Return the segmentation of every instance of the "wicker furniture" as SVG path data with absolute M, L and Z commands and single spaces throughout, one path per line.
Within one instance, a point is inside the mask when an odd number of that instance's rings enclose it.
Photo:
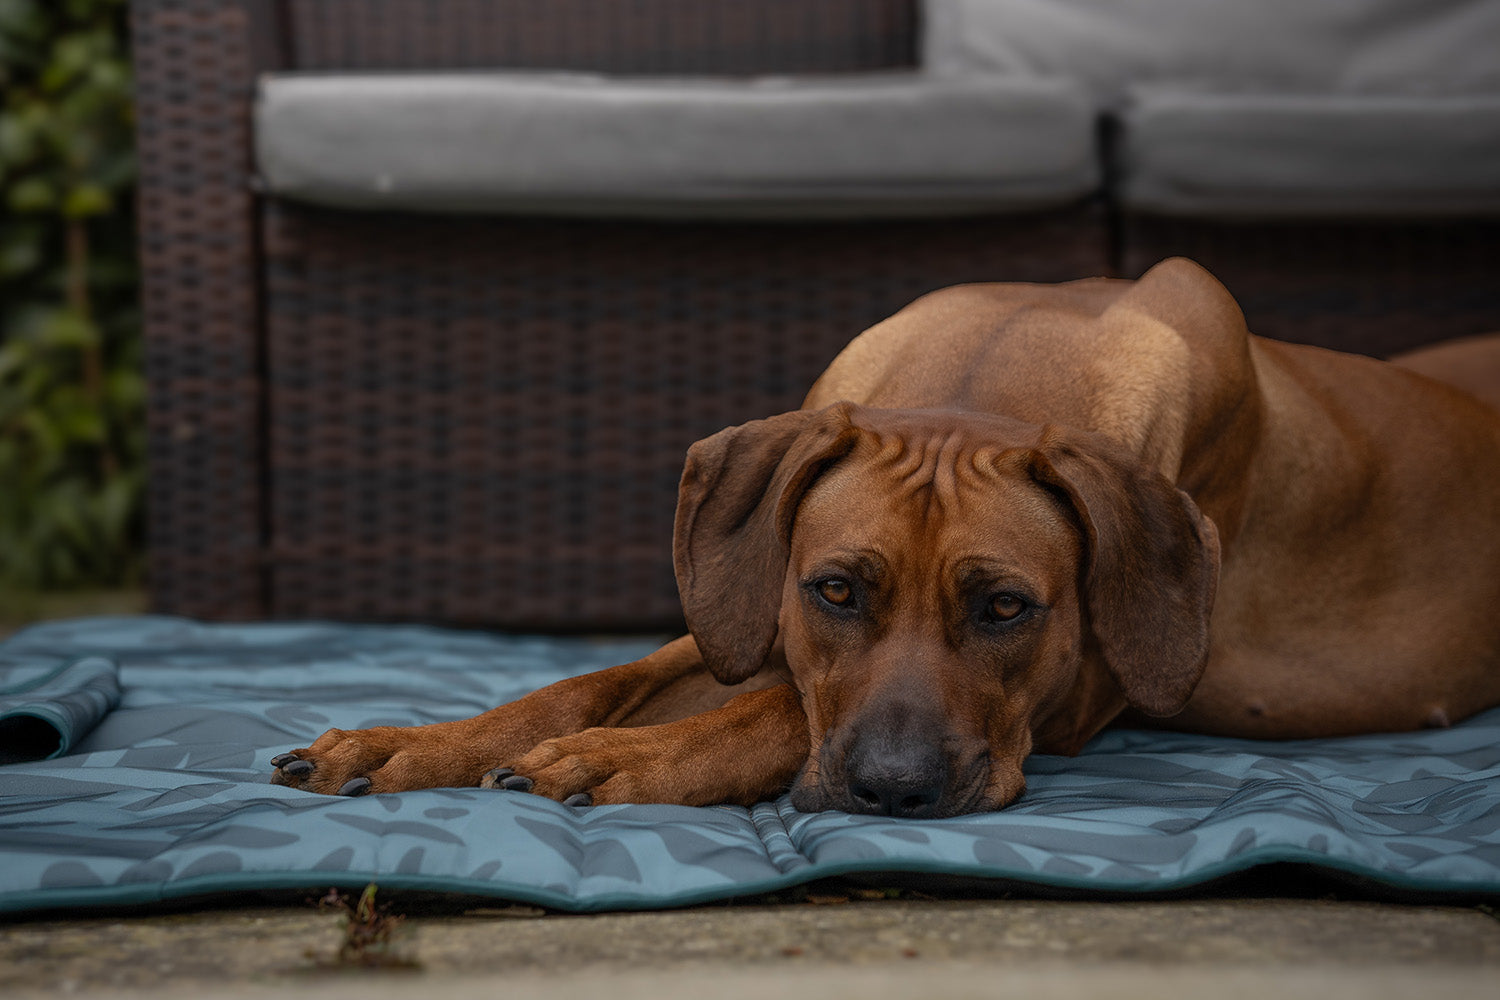
M 687 444 L 725 425 L 795 407 L 812 379 L 853 335 L 926 291 L 957 282 L 1138 274 L 1164 255 L 1188 254 L 1214 269 L 1240 298 L 1256 332 L 1376 353 L 1500 324 L 1500 285 L 1491 279 L 1500 230 L 1493 222 L 1379 224 L 1306 221 L 1269 227 L 1122 210 L 1101 195 L 1042 211 L 876 220 L 595 219 L 338 210 L 279 199 L 257 189 L 249 118 L 260 73 L 530 68 L 652 75 L 842 74 L 910 70 L 918 61 L 918 0 L 134 0 L 150 414 L 150 580 L 157 609 L 206 618 L 314 617 L 434 621 L 548 629 L 665 629 L 680 619 L 668 552 L 676 481 Z
M 1107 271 L 1102 212 L 1093 204 L 1034 214 L 883 222 L 608 222 L 327 211 L 255 197 L 245 125 L 254 75 L 269 69 L 471 68 L 481 66 L 585 67 L 623 73 L 815 73 L 910 67 L 915 49 L 913 5 L 892 0 L 591 0 L 234 3 L 205 0 L 138 0 L 143 232 L 152 409 L 151 574 L 158 608 L 212 619 L 278 616 L 432 620 L 544 628 L 668 628 L 680 618 L 669 558 L 674 489 L 687 445 L 723 426 L 795 407 L 817 373 L 853 335 L 931 288 L 1000 276 L 1049 282 Z

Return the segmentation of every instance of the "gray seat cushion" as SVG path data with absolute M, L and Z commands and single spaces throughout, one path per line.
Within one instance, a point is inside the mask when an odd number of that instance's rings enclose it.
M 1500 90 L 1500 4 L 1492 0 L 1217 0 L 924 0 L 923 61 L 928 71 L 943 74 L 992 73 L 1069 76 L 1085 81 L 1103 104 L 1114 105 L 1136 84 L 1161 83 L 1290 92 L 1450 94 Z
M 259 171 L 269 191 L 284 198 L 346 208 L 633 216 L 750 217 L 858 217 L 934 215 L 1047 207 L 1088 196 L 1099 182 L 1093 108 L 1081 86 L 1066 80 L 976 76 L 943 80 L 916 73 L 749 81 L 607 79 L 598 76 L 509 73 L 421 75 L 274 75 L 263 79 L 254 121 Z
M 1120 199 L 1128 208 L 1183 215 L 1264 216 L 1444 216 L 1500 213 L 1500 95 L 1437 98 L 1312 95 L 1218 94 L 1162 87 L 1139 90 L 1124 116 L 1120 146 Z
M 1188 215 L 1289 216 L 1444 215 L 1495 211 L 1500 196 L 1500 4 L 1492 0 L 1254 0 L 1245 3 L 1192 0 L 925 0 L 924 56 L 928 72 L 1074 76 L 1088 87 L 1101 108 L 1119 115 L 1118 195 L 1128 208 Z

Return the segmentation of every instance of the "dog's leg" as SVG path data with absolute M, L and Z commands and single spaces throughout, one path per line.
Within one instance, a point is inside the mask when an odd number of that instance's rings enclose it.
M 322 793 L 352 795 L 433 787 L 474 786 L 493 767 L 518 760 L 543 741 L 590 728 L 666 721 L 725 702 L 743 688 L 723 687 L 707 674 L 694 639 L 685 635 L 638 661 L 561 681 L 473 718 L 424 726 L 327 731 L 309 746 L 276 756 L 272 782 Z M 759 685 L 778 682 L 770 677 Z
M 689 805 L 730 804 L 747 805 L 779 794 L 789 786 L 808 757 L 808 727 L 799 698 L 790 684 L 739 694 L 719 708 L 672 722 L 633 728 L 595 728 L 546 741 L 486 781 L 486 785 L 528 790 L 573 805 L 624 803 L 660 803 Z

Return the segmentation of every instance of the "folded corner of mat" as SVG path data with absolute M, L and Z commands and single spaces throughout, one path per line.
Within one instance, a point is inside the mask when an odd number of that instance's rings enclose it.
M 120 703 L 121 695 L 117 663 L 104 657 L 90 656 L 38 668 L 14 667 L 0 676 L 0 763 L 48 759 L 64 755 Z

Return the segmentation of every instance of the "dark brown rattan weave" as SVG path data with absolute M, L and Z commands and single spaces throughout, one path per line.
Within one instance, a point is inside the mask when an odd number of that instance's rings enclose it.
M 1162 257 L 1181 255 L 1193 258 L 1215 273 L 1236 297 L 1254 334 L 1380 357 L 1447 339 L 1500 329 L 1500 221 L 1218 222 L 1137 215 L 1125 221 L 1123 275 L 1137 276 Z
M 817 375 L 852 336 L 926 291 L 957 282 L 1002 279 L 1052 281 L 1105 271 L 1101 229 L 1093 209 L 996 219 L 866 224 L 702 225 L 392 217 L 278 207 L 268 225 L 269 384 L 273 614 L 484 622 L 547 628 L 668 626 L 681 616 L 670 566 L 671 521 L 684 452 L 691 442 L 725 426 L 795 408 Z
M 150 574 L 156 606 L 214 618 L 245 618 L 262 614 L 262 521 L 258 272 L 255 209 L 249 186 L 248 96 L 257 71 L 266 66 L 261 47 L 251 45 L 252 24 L 247 5 L 200 0 L 158 0 L 134 4 L 132 21 L 139 115 L 140 229 L 148 381 Z
M 915 5 L 909 0 L 288 0 L 290 59 L 300 69 L 544 68 L 628 74 L 752 74 L 845 72 L 915 65 Z

